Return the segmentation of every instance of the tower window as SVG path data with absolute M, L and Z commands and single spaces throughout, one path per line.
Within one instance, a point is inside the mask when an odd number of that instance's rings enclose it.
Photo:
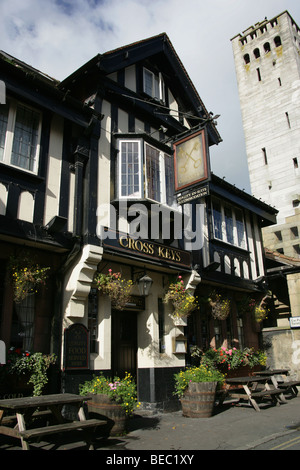
M 257 69 L 258 81 L 261 81 L 262 80 L 261 77 L 260 69 L 258 67 Z
M 271 43 L 267 42 L 264 44 L 264 47 L 265 53 L 269 53 L 271 50 L 270 44 Z
M 296 254 L 299 255 L 300 253 L 300 246 L 298 243 L 297 245 L 293 245 L 293 248 Z
M 291 126 L 288 112 L 285 113 L 287 121 L 289 128 L 291 128 Z
M 249 54 L 245 54 L 244 56 L 244 60 L 245 64 L 251 63 L 250 62 L 250 58 Z
M 282 86 L 281 78 L 280 77 L 278 78 L 279 86 Z
M 298 164 L 298 159 L 297 158 L 293 158 L 293 164 L 295 169 L 298 169 L 299 165 Z
M 268 165 L 267 155 L 266 148 L 262 148 L 262 151 L 265 165 Z
M 281 44 L 281 40 L 280 36 L 276 36 L 274 39 L 275 47 L 277 47 L 281 46 L 282 42 Z
M 260 52 L 259 48 L 256 48 L 253 52 L 256 59 L 260 57 Z
M 291 233 L 291 239 L 295 239 L 299 237 L 298 227 L 296 225 L 295 227 L 291 227 L 290 229 Z

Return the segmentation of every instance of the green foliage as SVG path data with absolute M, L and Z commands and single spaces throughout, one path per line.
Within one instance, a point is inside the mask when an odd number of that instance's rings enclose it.
M 79 391 L 81 395 L 86 395 L 90 393 L 95 394 L 104 394 L 108 396 L 113 400 L 121 405 L 125 410 L 127 415 L 131 415 L 135 407 L 139 408 L 139 403 L 137 403 L 137 393 L 136 384 L 131 375 L 126 372 L 124 380 L 114 376 L 114 379 L 106 378 L 102 373 L 98 376 L 94 376 L 92 380 L 87 381 L 79 386 Z
M 29 373 L 30 377 L 28 383 L 33 384 L 33 395 L 37 396 L 41 395 L 45 385 L 48 383 L 48 379 L 47 372 L 51 364 L 55 364 L 57 357 L 53 354 L 43 354 L 39 352 L 33 353 L 27 352 L 29 351 L 22 352 L 21 349 L 10 348 L 8 352 L 7 364 L 2 368 L 2 372 L 20 375 Z
M 181 318 L 189 315 L 197 306 L 197 302 L 196 298 L 189 293 L 184 287 L 184 283 L 181 276 L 178 276 L 178 280 L 170 284 L 167 292 L 164 298 L 164 303 L 172 302 L 174 309 L 174 316 Z
M 44 285 L 48 276 L 47 272 L 51 267 L 40 267 L 38 264 L 34 263 L 30 255 L 25 254 L 25 255 L 17 257 L 10 257 L 9 268 L 12 278 L 14 294 L 14 301 L 18 303 L 25 299 L 30 293 L 36 293 L 39 286 Z
M 109 269 L 107 274 L 100 273 L 96 273 L 94 281 L 97 285 L 97 289 L 104 294 L 108 295 L 112 303 L 113 307 L 119 310 L 122 310 L 128 302 L 129 302 L 133 285 L 132 280 L 123 280 L 120 272 L 114 273 Z
M 202 364 L 198 367 L 191 367 L 181 371 L 174 375 L 175 381 L 175 393 L 173 393 L 179 397 L 182 397 L 190 382 L 196 382 L 194 383 L 205 382 L 218 382 L 218 384 L 222 384 L 224 381 L 224 375 L 211 365 L 206 364 Z

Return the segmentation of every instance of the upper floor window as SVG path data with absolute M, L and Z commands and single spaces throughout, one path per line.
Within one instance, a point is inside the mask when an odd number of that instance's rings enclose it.
M 40 138 L 41 116 L 39 112 L 18 102 L 12 100 L 5 105 L 0 105 L 0 161 L 7 164 L 32 172 L 36 173 L 38 168 L 39 142 Z
M 222 202 L 221 200 L 214 198 L 212 202 L 213 216 L 213 224 L 214 236 L 215 238 L 239 247 L 245 249 L 247 248 L 246 243 L 246 236 L 244 219 L 242 210 L 238 208 Z
M 143 141 L 143 139 L 129 140 L 123 140 L 119 139 L 119 149 L 117 169 L 118 193 L 118 198 L 147 198 L 151 200 L 169 205 L 173 205 L 174 199 L 174 171 L 173 160 L 169 155 Z
M 151 71 L 145 68 L 143 70 L 143 92 L 155 99 L 158 100 L 165 102 L 165 87 L 163 79 L 161 73 L 155 74 Z

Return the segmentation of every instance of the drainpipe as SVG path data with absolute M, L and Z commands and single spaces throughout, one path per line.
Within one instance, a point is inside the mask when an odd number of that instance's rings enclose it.
M 75 190 L 74 203 L 73 226 L 73 237 L 81 237 L 82 233 L 83 207 L 83 170 L 86 163 L 89 157 L 89 151 L 86 146 L 78 145 L 74 153 L 75 165 Z

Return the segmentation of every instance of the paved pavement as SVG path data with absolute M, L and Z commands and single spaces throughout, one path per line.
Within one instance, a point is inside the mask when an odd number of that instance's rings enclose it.
M 134 451 L 145 451 L 160 452 L 167 451 L 183 455 L 188 453 L 184 451 L 209 450 L 249 450 L 272 449 L 279 438 L 288 440 L 290 442 L 300 442 L 300 396 L 288 400 L 286 404 L 266 406 L 262 407 L 261 412 L 257 412 L 251 407 L 245 404 L 240 406 L 226 403 L 210 418 L 193 419 L 183 417 L 181 412 L 168 413 L 151 415 L 136 415 L 130 420 L 128 435 L 119 437 L 111 437 L 105 441 L 98 438 L 96 445 L 96 450 L 103 451 L 103 455 L 118 455 L 120 451 L 127 451 L 125 455 L 134 455 Z M 85 445 L 74 437 L 70 439 L 63 435 L 56 436 L 51 443 L 42 441 L 33 445 L 32 450 L 85 450 Z M 19 441 L 0 435 L 0 450 L 20 450 Z

